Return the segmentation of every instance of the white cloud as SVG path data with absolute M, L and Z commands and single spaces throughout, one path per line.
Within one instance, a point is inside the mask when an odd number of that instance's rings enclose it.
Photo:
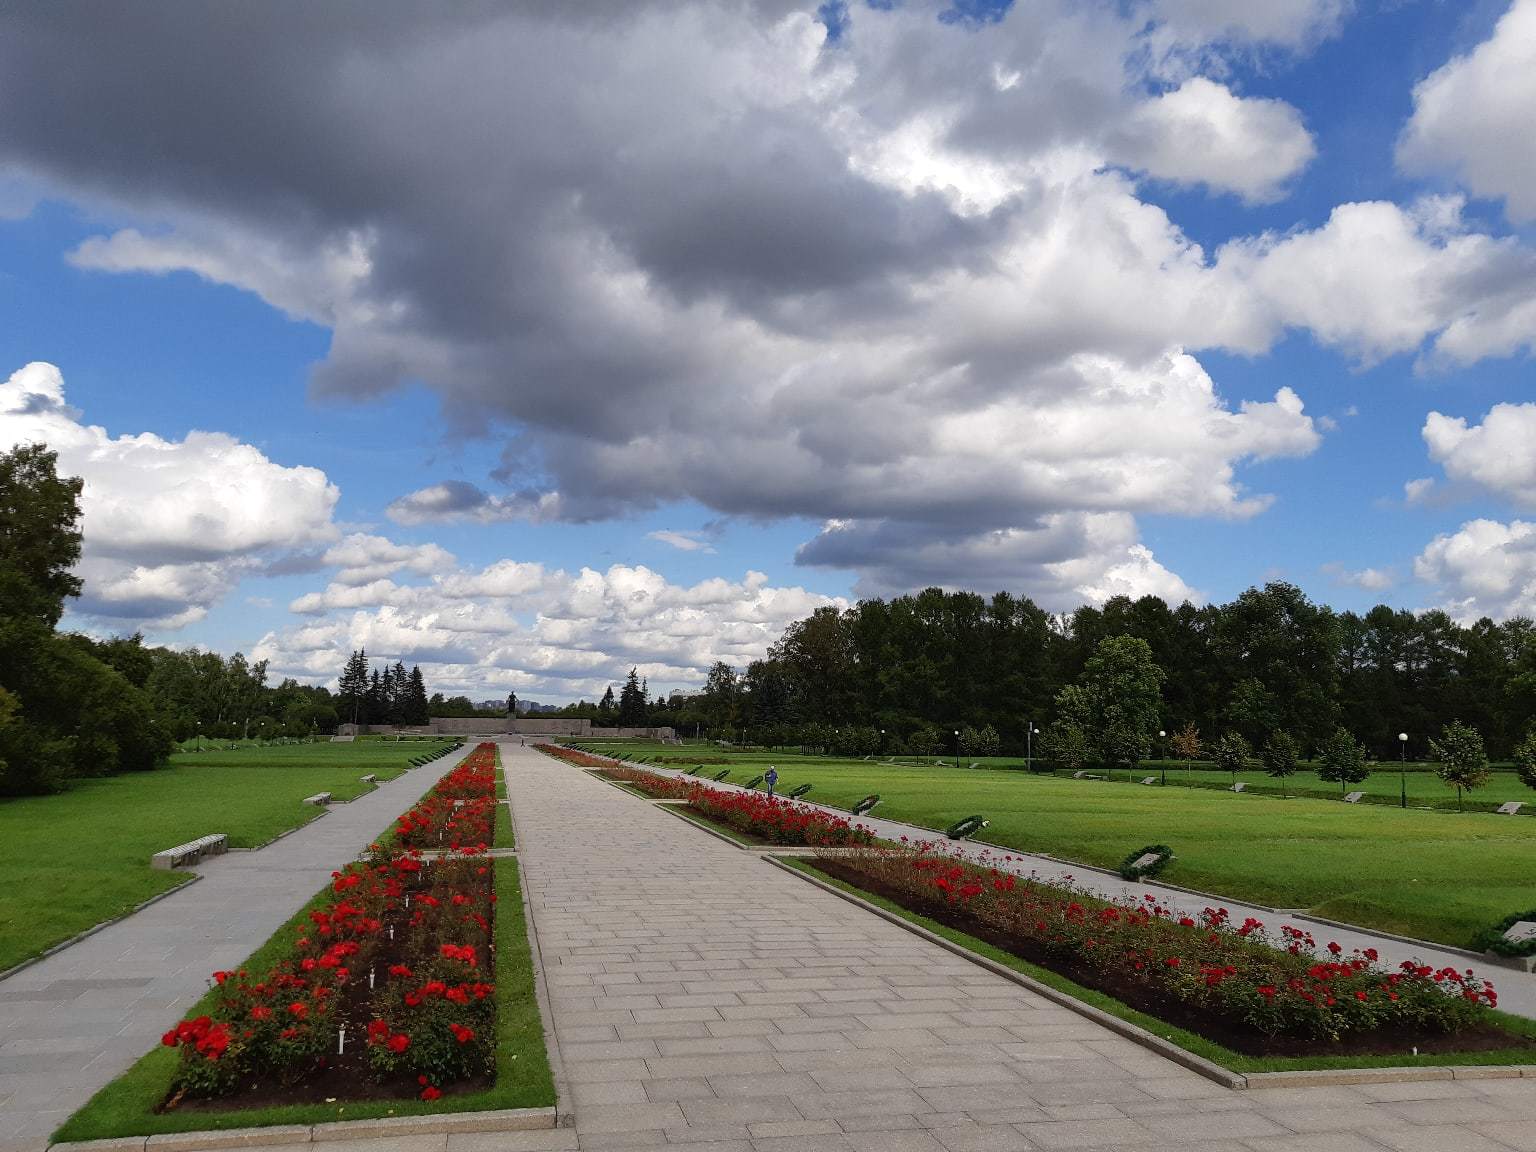
M 1317 150 L 1297 111 L 1284 101 L 1270 99 L 1240 98 L 1223 85 L 1197 76 L 1176 89 L 1140 103 L 1126 119 L 1112 153 L 1116 159 L 1157 178 L 1184 184 L 1203 184 L 1217 191 L 1233 192 L 1248 201 L 1261 202 L 1279 198 L 1286 183 L 1312 160 Z
M 1435 491 L 1436 481 L 1431 477 L 1411 479 L 1404 483 L 1404 501 L 1409 505 L 1419 505 L 1428 502 Z
M 1418 173 L 1447 172 L 1477 196 L 1504 200 L 1511 220 L 1536 221 L 1536 30 L 1536 0 L 1514 0 L 1489 39 L 1467 54 L 1454 58 L 1414 87 L 1414 111 L 1398 144 L 1397 161 L 1407 171 Z
M 706 540 L 699 538 L 701 533 L 693 531 L 657 530 L 646 534 L 648 538 L 686 552 L 714 553 L 716 549 Z
M 76 608 L 87 614 L 173 629 L 200 618 L 267 554 L 329 542 L 338 534 L 330 519 L 339 494 L 320 469 L 277 465 L 256 448 L 223 433 L 194 431 L 178 442 L 150 434 L 112 436 L 103 427 L 81 423 L 80 414 L 66 404 L 63 376 L 55 366 L 34 361 L 0 384 L 0 448 L 40 441 L 58 453 L 60 472 L 83 477 L 82 512 L 85 590 Z
M 1460 620 L 1470 621 L 1485 615 L 1499 620 L 1517 616 L 1536 617 L 1536 524 L 1517 520 L 1505 523 L 1484 518 L 1464 523 L 1456 533 L 1438 535 L 1415 560 L 1415 577 L 1434 586 L 1443 607 Z
M 404 571 L 418 575 L 427 576 L 452 566 L 456 562 L 451 554 L 436 544 L 402 545 L 383 537 L 364 533 L 352 533 L 328 548 L 322 556 L 323 565 L 341 568 L 335 578 L 337 582 L 346 585 L 364 585 Z
M 1199 43 L 1221 41 L 1297 48 L 1336 31 L 1352 7 L 1352 0 L 1154 0 L 1150 8 L 1178 38 Z
M 563 698 L 600 695 L 605 685 L 637 665 L 655 689 L 700 684 L 710 664 L 722 659 L 739 667 L 764 654 L 786 625 L 827 604 L 846 604 L 796 587 L 773 587 L 762 573 L 749 572 L 738 582 L 715 578 L 691 586 L 675 585 L 645 566 L 615 565 L 603 572 L 586 567 L 574 573 L 508 558 L 484 568 L 436 573 L 428 586 L 401 586 L 387 579 L 353 587 L 335 583 L 294 603 L 293 611 L 317 616 L 316 621 L 267 634 L 252 655 L 273 660 L 274 674 L 328 680 L 337 674 L 337 654 L 363 646 L 376 656 L 422 663 L 435 689 L 476 695 L 514 690 Z
M 1479 425 L 1470 426 L 1464 418 L 1446 416 L 1438 412 L 1430 412 L 1421 431 L 1432 459 L 1441 464 L 1450 479 L 1473 482 L 1522 506 L 1536 507 L 1536 404 L 1505 404 L 1494 405 Z
M 1335 584 L 1348 587 L 1354 587 L 1369 591 L 1383 591 L 1394 587 L 1397 582 L 1395 574 L 1390 570 L 1371 567 L 1356 570 L 1352 570 L 1335 563 L 1323 565 L 1322 571 L 1331 576 Z

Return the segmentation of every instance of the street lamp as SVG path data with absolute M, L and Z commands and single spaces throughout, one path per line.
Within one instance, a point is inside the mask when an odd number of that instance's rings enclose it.
M 202 752 L 201 735 L 201 723 L 200 720 L 197 724 L 197 731 L 198 751 Z
M 880 736 L 879 745 L 879 754 L 883 755 L 884 749 L 884 744 L 886 732 L 884 728 L 879 729 Z
M 1162 786 L 1166 786 L 1166 759 L 1165 742 L 1167 734 L 1165 730 L 1160 729 L 1158 733 L 1159 741 L 1159 751 L 1161 770 Z
M 1026 771 L 1032 773 L 1032 737 L 1034 732 L 1034 728 L 1032 718 L 1026 717 Z
M 954 730 L 955 744 L 955 765 L 957 769 L 960 767 L 960 734 L 959 730 Z
M 1406 810 L 1406 745 L 1408 738 L 1407 732 L 1399 732 L 1398 737 L 1400 749 L 1400 807 Z

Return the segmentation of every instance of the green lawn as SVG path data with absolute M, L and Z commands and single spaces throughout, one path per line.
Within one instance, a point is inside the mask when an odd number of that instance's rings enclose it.
M 369 790 L 358 778 L 371 772 L 383 780 L 395 778 L 423 748 L 419 745 L 319 743 L 175 754 L 168 769 L 81 782 L 68 791 L 54 796 L 0 799 L 0 874 L 7 880 L 0 890 L 0 972 L 187 879 L 187 874 L 152 870 L 148 859 L 155 852 L 215 831 L 229 834 L 231 847 L 252 847 L 318 816 L 322 809 L 300 803 L 304 797 L 326 790 L 342 801 Z
M 781 793 L 805 781 L 815 786 L 808 798 L 845 808 L 871 792 L 882 796 L 876 815 L 939 829 L 976 812 L 992 821 L 984 836 L 991 842 L 1105 867 L 1115 867 L 1132 850 L 1153 843 L 1169 843 L 1177 855 L 1161 877 L 1173 883 L 1272 906 L 1307 909 L 1318 915 L 1462 946 L 1481 928 L 1536 903 L 1531 864 L 1536 860 L 1536 819 L 1342 804 L 1335 800 L 1281 799 L 1206 789 L 1164 788 L 996 771 L 904 766 L 752 753 L 735 755 L 731 778 L 739 782 L 775 762 Z

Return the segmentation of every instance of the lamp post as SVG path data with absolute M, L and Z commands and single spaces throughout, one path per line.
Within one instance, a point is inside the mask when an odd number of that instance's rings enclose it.
M 886 733 L 884 728 L 880 728 L 879 754 L 883 754 L 885 737 Z
M 959 730 L 954 730 L 955 744 L 955 765 L 957 769 L 960 767 L 960 734 Z
M 1034 730 L 1032 718 L 1026 717 L 1026 771 L 1032 773 L 1032 738 Z
M 197 747 L 199 752 L 202 752 L 201 735 L 201 723 L 200 720 L 197 724 Z
M 1166 731 L 1160 729 L 1158 733 L 1159 743 L 1159 749 L 1161 772 L 1161 786 L 1166 786 L 1166 758 L 1165 741 L 1167 736 Z
M 1399 732 L 1398 737 L 1400 749 L 1400 807 L 1406 810 L 1406 745 L 1408 738 L 1407 732 Z

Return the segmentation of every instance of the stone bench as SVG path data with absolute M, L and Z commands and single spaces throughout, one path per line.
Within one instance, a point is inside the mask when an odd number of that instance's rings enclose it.
M 204 855 L 217 855 L 227 852 L 227 834 L 211 834 L 151 855 L 151 866 L 156 869 L 169 870 L 189 864 L 198 863 Z
M 302 803 L 320 806 L 326 805 L 330 802 L 332 794 L 329 792 L 321 792 L 303 799 Z

